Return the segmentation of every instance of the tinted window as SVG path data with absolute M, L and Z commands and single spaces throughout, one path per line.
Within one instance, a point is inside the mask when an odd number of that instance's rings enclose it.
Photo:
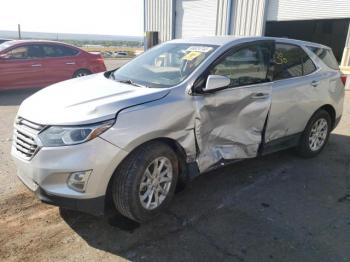
M 333 50 L 322 48 L 312 47 L 308 47 L 311 51 L 315 53 L 327 66 L 333 69 L 339 70 L 339 66 L 335 57 L 332 51 Z
M 268 66 L 268 62 L 270 58 L 270 43 L 262 43 L 248 46 L 243 48 L 228 55 L 211 70 L 209 74 L 216 75 L 221 75 L 229 77 L 231 81 L 230 87 L 259 83 L 267 81 Z
M 6 53 L 8 59 L 30 59 L 41 58 L 43 57 L 43 53 L 41 47 L 37 45 L 30 45 L 28 46 L 23 46 L 15 48 Z
M 76 50 L 68 47 L 56 45 L 43 45 L 43 49 L 46 57 L 56 57 L 73 56 L 75 55 L 79 52 Z
M 274 80 L 286 79 L 305 75 L 309 74 L 315 71 L 316 67 L 313 62 L 307 54 L 299 46 L 293 45 L 277 43 L 275 48 L 275 52 L 273 57 L 274 67 Z
M 59 51 L 61 55 L 62 56 L 73 56 L 77 54 L 78 52 L 77 50 L 64 46 L 57 46 L 58 53 Z

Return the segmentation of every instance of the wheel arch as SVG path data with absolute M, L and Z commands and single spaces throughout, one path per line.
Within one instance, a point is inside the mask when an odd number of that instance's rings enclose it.
M 169 146 L 173 150 L 177 157 L 179 165 L 179 174 L 177 184 L 177 190 L 180 190 L 186 186 L 190 179 L 188 167 L 188 163 L 186 161 L 187 156 L 185 150 L 178 141 L 171 138 L 165 137 L 158 138 L 152 139 L 142 143 L 131 150 L 127 156 L 119 163 L 109 180 L 106 191 L 106 195 L 105 199 L 106 203 L 105 202 L 106 206 L 110 206 L 109 202 L 112 203 L 112 183 L 119 166 L 125 161 L 127 160 L 130 155 L 140 148 L 145 146 L 150 143 L 159 142 L 163 143 Z
M 92 74 L 92 71 L 87 68 L 80 68 L 76 70 L 75 70 L 72 76 L 74 78 L 76 74 L 80 71 L 86 71 L 90 73 L 88 74 Z
M 317 109 L 311 117 L 317 112 L 321 110 L 325 110 L 330 115 L 332 123 L 331 121 L 331 129 L 334 129 L 335 128 L 336 120 L 336 112 L 335 108 L 331 105 L 330 104 L 326 104 Z

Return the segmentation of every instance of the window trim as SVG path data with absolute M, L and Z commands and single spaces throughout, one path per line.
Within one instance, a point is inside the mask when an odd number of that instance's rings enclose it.
M 304 75 L 304 74 L 300 76 L 288 77 L 290 78 L 279 79 L 275 80 L 273 77 L 273 80 L 270 82 L 276 83 L 274 82 L 285 81 L 291 79 L 299 78 L 312 75 L 315 73 L 320 71 L 321 70 L 317 63 L 316 63 L 312 57 L 308 54 L 306 49 L 305 46 L 294 43 L 290 43 L 281 41 L 275 41 L 275 48 L 277 44 L 282 44 L 295 46 L 301 48 L 304 52 L 310 59 L 313 63 L 316 69 L 316 70 L 308 74 Z M 304 63 L 303 61 L 302 63 Z M 304 70 L 303 71 L 304 73 Z

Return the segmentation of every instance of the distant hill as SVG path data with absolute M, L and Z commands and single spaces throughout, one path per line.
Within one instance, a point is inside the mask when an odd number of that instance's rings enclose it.
M 87 34 L 79 34 L 61 33 L 57 33 L 35 32 L 21 32 L 22 38 L 25 39 L 35 39 L 58 40 L 66 40 L 89 41 L 142 41 L 144 37 L 132 36 L 107 35 Z M 18 31 L 10 31 L 0 30 L 0 38 L 5 38 L 18 39 Z

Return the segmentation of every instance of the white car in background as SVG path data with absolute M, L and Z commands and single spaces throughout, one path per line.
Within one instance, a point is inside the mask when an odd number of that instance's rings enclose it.
M 116 51 L 111 55 L 114 57 L 128 57 L 128 52 L 124 51 Z

